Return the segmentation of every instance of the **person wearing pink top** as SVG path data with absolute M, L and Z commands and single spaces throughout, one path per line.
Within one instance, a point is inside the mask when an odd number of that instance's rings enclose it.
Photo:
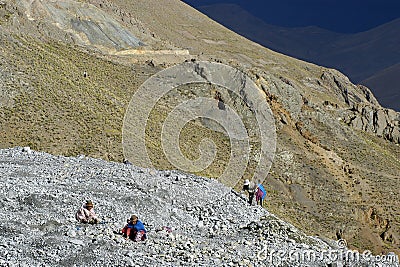
M 100 221 L 99 220 L 94 210 L 94 206 L 91 200 L 87 200 L 85 204 L 83 204 L 81 208 L 76 212 L 76 218 L 79 222 L 83 223 L 96 224 Z

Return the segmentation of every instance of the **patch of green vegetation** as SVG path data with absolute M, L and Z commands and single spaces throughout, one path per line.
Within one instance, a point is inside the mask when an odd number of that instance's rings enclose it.
M 34 149 L 46 151 L 51 153 L 67 155 L 75 155 L 85 153 L 90 156 L 98 157 L 110 160 L 122 161 L 121 131 L 125 109 L 138 86 L 149 76 L 157 70 L 146 65 L 135 66 L 136 72 L 132 68 L 99 58 L 75 47 L 52 41 L 42 42 L 32 38 L 17 36 L 13 36 L 15 41 L 6 40 L 5 45 L 11 53 L 4 55 L 10 66 L 16 66 L 14 72 L 18 74 L 20 79 L 30 80 L 30 90 L 25 90 L 18 81 L 12 85 L 17 94 L 14 100 L 14 106 L 2 109 L 0 115 L 2 129 L 8 129 L 2 138 L 1 143 L 4 148 L 13 144 L 23 145 L 29 145 Z

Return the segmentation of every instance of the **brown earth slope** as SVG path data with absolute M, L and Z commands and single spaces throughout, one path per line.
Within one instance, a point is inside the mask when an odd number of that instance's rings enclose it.
M 400 201 L 399 196 L 400 150 L 399 113 L 381 107 L 367 88 L 351 84 L 347 77 L 336 71 L 297 60 L 264 48 L 228 30 L 178 0 L 155 1 L 151 0 L 131 1 L 118 0 L 112 1 L 93 0 L 89 1 L 38 1 L 0 2 L 0 147 L 25 146 L 57 154 L 71 155 L 82 154 L 113 160 L 123 160 L 122 131 L 124 114 L 134 93 L 142 83 L 152 75 L 169 66 L 189 59 L 216 61 L 238 68 L 250 76 L 264 94 L 276 120 L 277 136 L 276 156 L 270 173 L 264 181 L 268 191 L 267 208 L 310 233 L 333 238 L 345 238 L 351 247 L 372 250 L 377 253 L 392 251 L 400 252 Z M 194 121 L 181 134 L 182 149 L 187 158 L 198 158 L 197 144 L 205 137 L 212 139 L 219 149 L 216 162 L 199 174 L 218 177 L 225 166 L 230 147 L 224 134 L 213 130 L 205 124 Z M 148 119 L 147 139 L 153 165 L 158 168 L 171 168 L 157 139 L 163 119 L 180 97 L 188 97 L 186 92 L 197 92 L 189 85 L 164 97 Z M 244 177 L 251 177 L 256 159 L 252 159 Z M 214 92 L 221 89 L 202 87 L 207 92 Z M 224 101 L 229 104 L 230 96 L 221 94 Z M 243 122 L 250 128 L 252 119 Z

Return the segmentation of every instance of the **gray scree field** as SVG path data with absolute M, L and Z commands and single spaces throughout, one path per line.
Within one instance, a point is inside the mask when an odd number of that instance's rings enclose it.
M 172 171 L 159 171 L 84 157 L 63 157 L 33 151 L 28 148 L 17 147 L 0 151 L 0 266 L 400 266 L 395 255 L 375 256 L 358 254 L 359 258 L 350 259 L 343 256 L 350 252 L 338 242 L 307 236 L 289 224 L 281 220 L 261 207 L 248 205 L 242 196 L 215 180 Z M 117 234 L 131 214 L 137 214 L 148 229 L 148 238 L 145 242 L 135 243 Z M 92 199 L 101 221 L 99 225 L 86 225 L 78 223 L 74 217 L 75 212 L 86 199 Z M 172 228 L 172 232 L 165 231 L 164 226 Z

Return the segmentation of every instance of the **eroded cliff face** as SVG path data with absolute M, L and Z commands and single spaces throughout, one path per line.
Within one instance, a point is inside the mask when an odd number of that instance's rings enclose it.
M 399 176 L 398 113 L 380 106 L 367 88 L 351 84 L 345 76 L 332 70 L 323 70 L 319 78 L 307 78 L 303 80 L 304 84 L 283 77 L 279 79 L 263 74 L 256 75 L 261 86 L 267 93 L 277 121 L 278 137 L 277 152 L 271 174 L 267 180 L 276 191 L 271 200 L 271 206 L 303 227 L 309 229 L 314 233 L 328 231 L 331 235 L 348 239 L 354 247 L 367 247 L 380 251 L 386 251 L 381 246 L 387 244 L 397 251 L 399 241 L 397 217 L 399 213 L 395 207 L 399 201 L 396 193 Z M 395 222 L 390 224 L 382 223 L 388 221 Z
M 29 145 L 33 148 L 64 155 L 85 154 L 110 160 L 122 160 L 122 130 L 124 114 L 133 95 L 142 83 L 158 71 L 186 60 L 220 62 L 234 67 L 248 75 L 263 93 L 275 119 L 277 134 L 277 147 L 271 171 L 264 183 L 268 190 L 268 208 L 311 233 L 348 239 L 349 244 L 360 249 L 373 249 L 376 253 L 399 249 L 400 215 L 398 194 L 400 166 L 399 113 L 381 107 L 368 88 L 352 84 L 347 77 L 337 71 L 293 59 L 262 47 L 231 32 L 179 1 L 167 0 L 161 4 L 156 1 L 112 1 L 95 0 L 91 1 L 4 1 L 0 3 L 1 50 L 0 55 L 0 86 L 1 146 Z M 201 96 L 213 99 L 230 105 L 239 111 L 247 128 L 251 132 L 256 121 L 250 108 L 222 88 L 207 86 L 181 87 L 164 97 L 149 118 L 147 136 L 153 166 L 162 169 L 174 167 L 164 155 L 157 134 L 161 134 L 163 120 L 178 103 Z M 225 133 L 209 121 L 198 120 L 182 132 L 183 150 L 187 157 L 193 159 L 199 157 L 198 144 L 205 137 L 212 139 L 217 146 L 218 153 L 215 162 L 200 174 L 212 177 L 220 176 L 229 161 L 230 147 Z M 257 162 L 257 142 L 254 142 L 254 151 L 244 177 L 250 177 Z M 375 223 L 377 217 L 390 223 Z
M 400 120 L 399 113 L 392 110 L 383 108 L 377 105 L 369 105 L 364 103 L 360 103 L 353 106 L 349 113 L 345 119 L 345 122 L 354 128 L 371 133 L 390 141 L 396 144 L 400 144 L 400 139 L 399 122 Z
M 39 33 L 50 38 L 58 39 L 61 41 L 96 48 L 104 52 L 119 51 L 117 50 L 137 48 L 145 44 L 135 36 L 111 16 L 92 5 L 83 2 L 75 1 L 17 1 L 13 4 L 11 1 L 4 4 L 3 8 L 11 13 L 15 10 L 21 16 L 17 17 L 13 17 L 12 26 L 21 31 L 26 31 L 27 24 L 35 25 Z

